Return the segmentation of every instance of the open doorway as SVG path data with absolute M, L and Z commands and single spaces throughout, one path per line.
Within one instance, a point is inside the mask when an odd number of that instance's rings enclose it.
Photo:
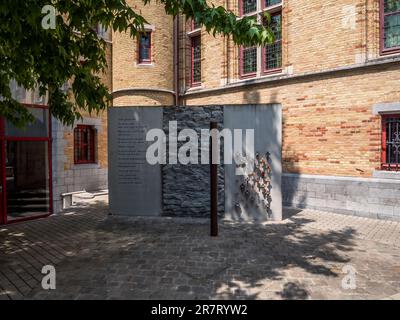
M 3 119 L 0 120 L 1 144 L 1 159 L 0 164 L 1 194 L 0 223 L 5 224 L 49 215 L 52 211 L 51 162 L 51 133 L 49 113 L 47 107 L 40 105 L 28 105 L 29 111 L 33 114 L 35 121 L 23 129 L 14 126 Z

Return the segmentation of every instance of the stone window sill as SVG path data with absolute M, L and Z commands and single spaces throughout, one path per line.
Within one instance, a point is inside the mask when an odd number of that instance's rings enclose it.
M 136 63 L 136 67 L 143 68 L 150 68 L 155 66 L 155 64 L 153 63 Z
M 99 169 L 100 167 L 101 166 L 97 163 L 83 163 L 81 164 L 74 164 L 74 169 Z
M 394 102 L 392 103 L 378 103 L 374 105 L 373 106 L 373 110 L 372 110 L 374 115 L 384 114 L 393 113 L 400 113 L 400 102 Z
M 186 91 L 187 92 L 198 91 L 205 88 L 204 84 L 202 83 L 199 85 L 197 85 L 189 87 L 188 88 Z

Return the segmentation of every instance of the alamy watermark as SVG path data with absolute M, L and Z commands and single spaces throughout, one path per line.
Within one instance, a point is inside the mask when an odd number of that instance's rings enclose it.
M 357 288 L 356 283 L 356 270 L 352 265 L 348 265 L 348 264 L 344 266 L 343 265 L 342 271 L 345 275 L 342 279 L 341 285 L 344 290 L 354 290 Z
M 161 129 L 152 129 L 147 132 L 146 137 L 146 141 L 153 142 L 147 149 L 146 154 L 146 159 L 148 163 L 152 165 L 159 164 L 210 164 L 210 159 L 213 164 L 221 164 L 220 150 L 221 140 L 223 137 L 223 164 L 236 164 L 236 175 L 244 175 L 253 172 L 254 168 L 254 129 L 224 129 L 220 131 L 216 129 L 200 129 L 200 135 L 193 129 L 184 128 L 178 134 L 178 125 L 177 121 L 169 121 L 168 144 L 168 156 L 167 153 L 167 134 Z M 210 156 L 209 151 L 210 141 L 215 152 Z M 178 149 L 178 142 L 182 145 Z
M 56 17 L 57 13 L 55 7 L 51 5 L 46 5 L 42 8 L 41 13 L 45 15 L 44 16 L 42 19 L 41 24 L 42 28 L 46 30 L 51 29 L 56 29 Z
M 56 271 L 54 266 L 50 265 L 46 265 L 42 267 L 41 273 L 45 275 L 43 276 L 41 284 L 43 289 L 46 290 L 55 290 L 56 288 Z

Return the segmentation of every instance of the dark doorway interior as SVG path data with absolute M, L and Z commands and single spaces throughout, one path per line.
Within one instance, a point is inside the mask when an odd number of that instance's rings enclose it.
M 23 129 L 14 126 L 3 119 L 0 119 L 1 147 L 0 176 L 1 194 L 0 222 L 2 224 L 45 216 L 50 214 L 52 210 L 51 177 L 51 151 L 50 122 L 48 113 L 48 109 L 44 106 L 30 106 L 28 107 L 36 120 Z
M 37 215 L 41 215 L 49 213 L 50 207 L 49 184 L 48 155 L 48 142 L 44 141 L 6 141 L 6 187 L 7 209 L 7 220 L 10 221 L 14 219 L 29 217 Z

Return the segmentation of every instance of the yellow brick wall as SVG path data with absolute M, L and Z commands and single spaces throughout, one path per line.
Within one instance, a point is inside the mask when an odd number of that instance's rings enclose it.
M 135 91 L 115 93 L 113 97 L 113 105 L 117 107 L 120 106 L 151 106 L 170 105 L 174 105 L 174 96 L 170 93 L 158 92 L 142 90 Z
M 97 133 L 97 141 L 96 148 L 97 146 L 96 155 L 96 163 L 98 163 L 101 168 L 108 168 L 108 151 L 107 146 L 108 142 L 107 135 L 107 111 L 100 113 L 99 118 L 101 118 L 101 124 L 102 130 Z M 66 160 L 64 163 L 64 170 L 70 170 L 74 165 L 74 132 L 72 128 L 64 129 L 64 139 L 66 143 L 64 149 L 64 153 Z M 86 124 L 78 121 L 77 124 Z M 95 117 L 93 116 L 85 115 L 85 117 Z
M 130 37 L 129 33 L 113 33 L 113 70 L 112 74 L 113 86 L 113 91 L 132 88 L 145 88 L 169 90 L 173 90 L 173 18 L 165 14 L 164 6 L 153 2 L 147 6 L 143 6 L 143 2 L 139 0 L 132 0 L 127 2 L 139 13 L 144 16 L 150 26 L 154 27 L 152 34 L 152 65 L 142 65 L 138 64 L 138 40 Z M 120 93 L 115 95 L 114 106 L 147 105 L 158 105 L 171 104 L 172 93 L 166 93 L 154 92 L 155 98 L 151 98 L 147 93 L 133 91 L 122 98 Z
M 359 64 L 379 58 L 379 0 L 328 0 L 324 1 L 292 0 L 282 0 L 282 19 L 282 74 L 303 74 Z M 202 30 L 202 88 L 218 88 L 226 82 L 234 82 L 239 81 L 239 48 L 230 39 L 216 38 Z M 238 14 L 238 0 L 214 1 L 219 5 L 223 5 Z M 185 77 L 182 77 L 183 69 L 181 69 L 181 80 L 187 84 L 182 91 L 188 90 L 187 72 Z M 181 32 L 185 35 L 189 31 L 187 25 L 183 24 Z M 182 50 L 190 50 L 190 45 L 181 45 Z M 181 36 L 182 41 L 189 41 L 189 37 Z M 190 61 L 186 61 L 185 67 L 190 69 Z M 184 52 L 184 56 L 188 56 L 188 52 Z
M 100 166 L 102 168 L 108 168 L 108 151 L 107 147 L 108 143 L 107 134 L 107 110 L 106 110 L 98 114 L 90 114 L 86 112 L 82 112 L 82 116 L 88 118 L 100 118 L 102 130 L 98 132 L 97 137 L 97 148 L 96 161 Z M 74 163 L 74 137 L 73 128 L 65 128 L 64 133 L 65 146 L 64 149 L 65 160 L 64 165 L 64 170 L 69 170 L 73 167 Z M 112 44 L 108 42 L 107 46 L 106 57 L 107 61 L 108 69 L 105 73 L 100 75 L 101 80 L 108 88 L 112 93 Z M 75 125 L 80 123 L 82 121 L 77 121 Z
M 201 67 L 202 87 L 218 87 L 222 84 L 224 84 L 223 79 L 226 78 L 225 71 L 226 73 L 226 40 L 221 36 L 214 37 L 209 35 L 203 27 L 200 32 L 201 38 Z M 190 87 L 191 71 L 191 52 L 192 22 L 190 19 L 186 21 L 185 17 L 181 16 L 179 25 L 180 53 L 180 59 L 179 63 L 180 73 L 180 87 L 182 91 Z M 224 6 L 226 1 L 222 0 L 215 0 L 211 2 L 216 6 Z M 196 33 L 197 36 L 200 33 Z
M 373 170 L 380 167 L 381 122 L 380 117 L 372 115 L 373 103 L 400 101 L 400 92 L 396 89 L 400 84 L 400 66 L 395 64 L 390 65 L 320 76 L 280 81 L 211 93 L 211 92 L 186 97 L 185 101 L 186 105 L 235 104 L 254 104 L 281 103 L 283 112 L 283 156 L 284 168 L 285 172 L 293 172 L 313 174 L 356 176 L 371 176 Z
M 101 168 L 108 168 L 108 145 L 107 124 L 108 126 L 107 119 L 107 110 L 106 110 L 98 115 L 101 119 L 101 125 L 103 129 L 101 132 L 98 132 L 97 139 L 97 161 Z M 107 47 L 107 62 L 108 68 L 107 72 L 102 75 L 102 79 L 103 83 L 105 83 L 111 93 L 113 89 L 112 82 L 112 44 L 110 43 Z
M 325 75 L 275 81 L 257 85 L 246 85 L 246 81 L 239 79 L 238 47 L 229 39 L 215 38 L 202 31 L 202 88 L 182 87 L 183 103 L 189 105 L 214 104 L 281 103 L 283 108 L 283 155 L 285 171 L 318 174 L 356 176 L 371 176 L 373 170 L 380 167 L 381 123 L 380 117 L 372 115 L 373 103 L 400 101 L 398 90 L 400 77 L 399 68 L 394 64 L 353 71 L 333 73 Z M 292 0 L 282 0 L 283 19 L 282 26 L 282 77 L 301 75 L 364 64 L 381 58 L 379 50 L 379 0 L 326 0 L 322 1 Z M 222 88 L 225 82 L 245 85 L 234 89 L 184 96 L 198 90 Z M 227 0 L 221 3 L 238 14 L 238 0 Z M 191 64 L 185 63 L 186 69 Z M 260 77 L 267 79 L 272 76 Z
M 213 37 L 202 30 L 202 85 L 198 88 L 190 88 L 190 24 L 181 17 L 179 39 L 180 90 L 182 103 L 189 105 L 268 103 L 281 103 L 283 108 L 283 155 L 285 172 L 355 176 L 371 176 L 373 170 L 380 167 L 380 118 L 372 114 L 373 103 L 400 101 L 398 90 L 400 78 L 399 66 L 391 64 L 348 71 L 333 72 L 325 75 L 315 75 L 293 79 L 289 77 L 347 67 L 352 67 L 381 59 L 379 52 L 379 0 L 283 0 L 282 10 L 283 14 L 282 37 L 283 48 L 282 79 L 264 83 L 251 85 L 239 78 L 238 48 L 229 38 Z M 152 4 L 141 11 L 156 29 L 154 35 L 160 37 L 153 40 L 155 67 L 139 69 L 135 64 L 136 43 L 126 35 L 114 35 L 113 70 L 113 89 L 138 88 L 157 88 L 173 90 L 173 67 L 172 63 L 173 27 L 172 19 L 164 15 L 162 6 Z M 152 105 L 173 104 L 172 96 L 167 93 L 143 91 L 119 92 L 114 96 L 114 105 Z M 237 0 L 216 0 L 215 5 L 223 5 L 237 13 Z M 227 83 L 244 84 L 238 88 L 200 93 L 202 89 L 221 89 Z M 164 64 L 160 64 L 157 52 L 161 52 Z M 262 78 L 274 79 L 273 75 Z M 132 1 L 138 9 L 137 1 Z

